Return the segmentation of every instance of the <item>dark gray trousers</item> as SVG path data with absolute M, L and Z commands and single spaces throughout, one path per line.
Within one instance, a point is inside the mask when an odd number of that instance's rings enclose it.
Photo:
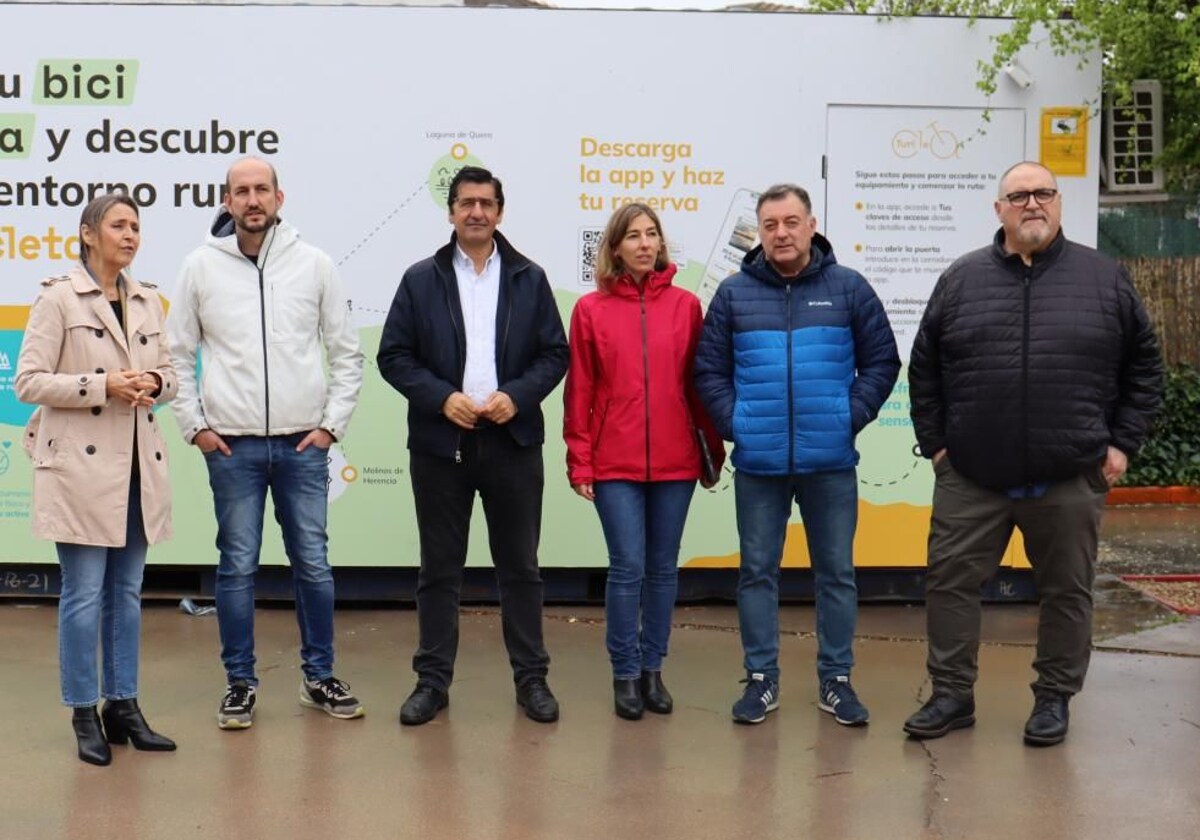
M 1004 493 L 983 488 L 960 475 L 945 456 L 937 465 L 928 553 L 926 596 L 928 647 L 927 667 L 935 691 L 970 699 L 977 678 L 981 615 L 981 587 L 998 567 L 1015 527 L 1022 533 L 1040 600 L 1034 690 L 1046 689 L 1072 696 L 1081 689 L 1090 659 L 1092 624 L 1092 588 L 1100 519 L 1108 487 L 1099 464 L 1078 477 L 1051 485 L 1041 498 L 1011 499 Z

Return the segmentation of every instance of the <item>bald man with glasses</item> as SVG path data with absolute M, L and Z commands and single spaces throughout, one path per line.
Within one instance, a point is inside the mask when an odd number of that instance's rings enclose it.
M 1107 491 L 1124 475 L 1129 458 L 1144 443 L 1161 400 L 1162 363 L 1154 332 L 1127 272 L 1114 260 L 1065 238 L 1061 230 L 1062 200 L 1054 174 L 1040 164 L 1022 161 L 1004 172 L 994 208 L 1001 226 L 991 245 L 961 257 L 938 279 L 914 342 L 909 369 L 913 421 L 920 452 L 932 461 L 935 478 L 926 581 L 929 699 L 903 726 L 911 737 L 928 740 L 975 724 L 973 690 L 977 675 L 982 586 L 997 568 L 1015 527 L 1021 531 L 1040 599 L 1033 710 L 1024 727 L 1024 743 L 1042 747 L 1062 742 L 1068 731 L 1068 700 L 1082 689 L 1091 651 L 1092 589 L 1100 519 Z

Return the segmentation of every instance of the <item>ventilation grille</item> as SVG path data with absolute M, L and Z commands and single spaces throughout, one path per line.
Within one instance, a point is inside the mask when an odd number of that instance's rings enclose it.
M 1118 105 L 1110 100 L 1106 109 L 1107 125 L 1105 158 L 1107 187 L 1110 192 L 1157 192 L 1163 189 L 1163 170 L 1154 165 L 1162 149 L 1162 93 L 1159 81 L 1139 80 L 1131 84 L 1131 103 Z

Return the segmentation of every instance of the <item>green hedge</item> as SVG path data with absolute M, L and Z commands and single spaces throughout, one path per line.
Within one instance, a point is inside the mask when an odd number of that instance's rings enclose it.
M 1121 482 L 1125 486 L 1200 486 L 1200 371 L 1185 364 L 1167 370 L 1164 401 L 1150 438 L 1131 461 L 1129 470 Z

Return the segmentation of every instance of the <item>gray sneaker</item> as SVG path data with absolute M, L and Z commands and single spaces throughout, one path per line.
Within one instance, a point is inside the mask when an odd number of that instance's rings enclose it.
M 232 730 L 249 728 L 252 724 L 256 695 L 256 688 L 245 680 L 235 680 L 228 685 L 219 709 L 217 719 L 219 728 Z
M 304 707 L 323 709 L 327 714 L 340 719 L 352 719 L 362 717 L 364 713 L 363 706 L 351 692 L 347 683 L 333 677 L 318 680 L 303 679 L 300 689 L 299 701 Z

